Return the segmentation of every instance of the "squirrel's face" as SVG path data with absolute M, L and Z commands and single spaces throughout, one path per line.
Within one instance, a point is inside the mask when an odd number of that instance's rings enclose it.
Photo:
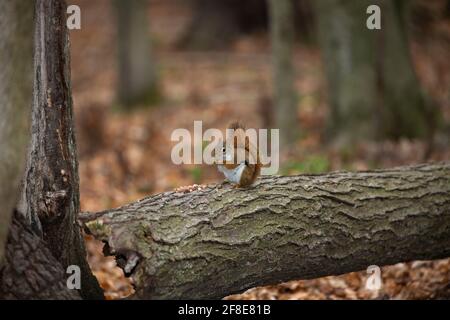
M 216 154 L 216 160 L 218 165 L 222 165 L 228 169 L 234 169 L 238 165 L 233 145 L 228 144 L 225 142 L 223 142 L 220 148 Z
M 256 159 L 254 159 L 249 151 L 244 148 L 238 147 L 237 148 L 230 144 L 223 143 L 220 151 L 216 159 L 219 164 L 223 165 L 226 169 L 231 170 L 235 169 L 237 167 L 241 164 L 245 164 L 247 166 L 252 163 L 256 163 Z

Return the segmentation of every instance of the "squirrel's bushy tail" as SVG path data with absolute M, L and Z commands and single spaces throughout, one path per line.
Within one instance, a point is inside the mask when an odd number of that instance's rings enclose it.
M 256 163 L 254 164 L 254 168 L 252 180 L 253 182 L 259 176 L 261 171 L 262 165 L 260 160 L 259 151 L 256 147 L 251 144 L 248 137 L 245 136 L 245 132 L 246 128 L 240 121 L 233 121 L 228 127 L 228 129 L 234 130 L 234 135 L 235 137 L 234 142 L 234 146 L 237 147 L 237 144 L 242 144 L 242 141 L 246 141 L 243 143 L 245 144 L 244 148 L 256 159 Z

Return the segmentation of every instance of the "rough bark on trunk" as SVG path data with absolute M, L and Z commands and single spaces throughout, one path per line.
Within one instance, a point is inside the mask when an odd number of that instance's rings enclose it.
M 21 0 L 0 1 L 0 59 L 1 63 L 0 72 L 0 201 L 0 264 L 1 266 L 11 216 L 19 194 L 19 185 L 25 164 L 29 132 L 29 113 L 32 95 L 32 52 L 33 40 L 32 36 L 33 24 L 33 9 L 28 3 Z
M 273 72 L 274 102 L 276 109 L 276 127 L 280 129 L 280 144 L 282 148 L 293 144 L 299 136 L 299 126 L 297 114 L 297 96 L 295 90 L 295 70 L 293 60 L 293 52 L 295 35 L 293 5 L 293 0 L 269 0 L 270 24 L 272 48 Z
M 81 294 L 83 298 L 92 299 L 102 298 L 103 294 L 87 263 L 83 239 L 77 221 L 79 209 L 79 189 L 78 166 L 74 131 L 70 77 L 70 68 L 68 32 L 66 26 L 66 5 L 64 0 L 36 0 L 35 5 L 35 67 L 34 100 L 32 108 L 32 134 L 26 173 L 24 179 L 22 200 L 19 209 L 27 218 L 34 232 L 42 236 L 56 260 L 65 268 L 71 265 L 78 265 L 81 270 Z
M 32 231 L 30 226 L 21 214 L 15 213 L 9 231 L 8 243 L 6 249 L 5 264 L 0 274 L 0 299 L 38 299 L 79 300 L 80 296 L 77 290 L 71 290 L 67 288 L 65 271 L 60 263 L 55 259 L 44 241 Z
M 271 284 L 289 280 L 313 278 L 362 270 L 374 264 L 379 266 L 420 259 L 436 259 L 450 256 L 450 163 L 436 165 L 425 165 L 359 173 L 332 173 L 324 175 L 305 175 L 286 177 L 264 177 L 248 189 L 234 189 L 227 185 L 211 185 L 202 190 L 190 193 L 168 192 L 149 197 L 123 207 L 98 213 L 81 215 L 88 229 L 98 238 L 106 242 L 106 251 L 114 254 L 126 273 L 133 276 L 137 298 L 173 299 L 188 298 L 219 298 L 252 287 Z
M 155 100 L 157 93 L 155 68 L 151 53 L 150 39 L 148 21 L 148 0 L 114 0 L 114 4 L 117 18 L 118 64 L 119 71 L 117 87 L 118 95 L 118 101 L 124 109 L 141 104 L 151 103 Z

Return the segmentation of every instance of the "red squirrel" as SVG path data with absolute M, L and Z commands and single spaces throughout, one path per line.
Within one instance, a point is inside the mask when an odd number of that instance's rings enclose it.
M 229 134 L 223 146 L 221 155 L 219 156 L 222 161 L 222 164 L 218 164 L 218 168 L 225 176 L 225 177 L 237 187 L 247 187 L 254 183 L 257 178 L 260 174 L 262 167 L 258 150 L 249 140 L 249 139 L 245 134 L 245 128 L 240 122 L 235 122 L 229 125 L 228 129 L 233 130 L 231 135 Z

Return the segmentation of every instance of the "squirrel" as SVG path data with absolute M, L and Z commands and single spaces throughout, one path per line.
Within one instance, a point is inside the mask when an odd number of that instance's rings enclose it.
M 225 142 L 223 143 L 222 152 L 219 158 L 223 161 L 218 164 L 218 170 L 223 173 L 230 182 L 235 184 L 235 187 L 247 187 L 254 183 L 257 178 L 260 174 L 262 165 L 260 159 L 259 153 L 256 147 L 250 142 L 248 137 L 245 134 L 245 128 L 240 122 L 233 122 L 227 128 L 233 130 L 233 133 L 227 137 Z

